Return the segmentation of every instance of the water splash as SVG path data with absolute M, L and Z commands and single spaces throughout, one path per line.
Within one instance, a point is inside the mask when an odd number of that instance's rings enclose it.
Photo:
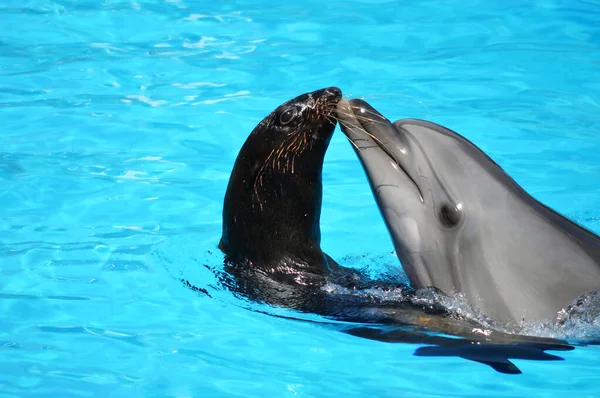
M 493 331 L 513 335 L 566 340 L 574 343 L 585 344 L 600 341 L 600 292 L 597 291 L 577 298 L 568 306 L 559 312 L 556 320 L 525 322 L 519 325 L 504 325 L 485 315 L 470 305 L 463 293 L 449 296 L 436 289 L 431 287 L 414 290 L 406 283 L 406 276 L 395 272 L 381 273 L 384 268 L 379 266 L 388 259 L 385 255 L 365 255 L 361 256 L 346 256 L 341 259 L 355 268 L 360 268 L 363 274 L 373 279 L 368 282 L 373 287 L 359 288 L 347 288 L 331 282 L 322 287 L 323 291 L 333 296 L 353 297 L 363 302 L 370 302 L 375 305 L 408 304 L 425 309 L 446 311 L 450 318 L 470 322 L 481 326 L 471 331 L 487 336 Z M 155 254 L 170 272 L 173 277 L 181 281 L 184 286 L 201 295 L 216 299 L 226 304 L 242 307 L 251 311 L 279 317 L 328 324 L 336 321 L 322 316 L 307 314 L 284 308 L 253 302 L 232 292 L 230 287 L 236 282 L 228 278 L 223 268 L 223 255 L 217 249 L 205 252 L 197 258 L 182 259 L 170 258 L 165 251 L 157 251 Z
M 600 342 L 600 291 L 595 291 L 588 294 L 583 295 L 573 300 L 571 304 L 558 312 L 556 321 L 551 322 L 547 321 L 524 323 L 521 327 L 520 333 L 528 335 L 556 338 L 560 338 L 575 342 L 584 344 L 589 343 Z

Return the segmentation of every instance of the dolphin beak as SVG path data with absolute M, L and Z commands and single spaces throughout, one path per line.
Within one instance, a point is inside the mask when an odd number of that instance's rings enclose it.
M 371 107 L 364 101 L 355 99 L 351 100 L 342 99 L 337 105 L 337 116 L 340 123 L 343 128 L 343 132 L 347 135 L 350 140 L 356 144 L 361 144 L 359 147 L 366 143 L 368 147 L 377 146 L 373 136 L 368 133 L 368 128 L 373 128 L 377 120 L 388 126 L 393 127 L 389 120 L 388 120 Z
M 339 123 L 343 132 L 352 142 L 359 157 L 364 162 L 366 157 L 373 158 L 373 149 L 365 151 L 370 148 L 378 148 L 384 153 L 380 152 L 378 157 L 385 157 L 394 164 L 396 169 L 401 169 L 412 181 L 419 192 L 421 201 L 423 201 L 423 190 L 419 184 L 420 180 L 409 139 L 405 133 L 397 128 L 387 119 L 365 101 L 359 99 L 345 100 L 338 101 L 336 110 Z

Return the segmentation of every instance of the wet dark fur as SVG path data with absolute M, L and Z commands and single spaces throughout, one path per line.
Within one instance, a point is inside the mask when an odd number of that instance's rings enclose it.
M 223 231 L 220 246 L 230 262 L 251 262 L 254 266 L 267 270 L 273 267 L 278 268 L 289 262 L 296 268 L 322 275 L 327 269 L 327 262 L 320 248 L 320 216 L 322 189 L 322 168 L 324 157 L 336 124 L 333 114 L 336 104 L 342 98 L 339 89 L 325 89 L 299 96 L 283 104 L 262 120 L 249 136 L 241 149 L 234 166 L 227 189 L 223 214 Z M 287 121 L 294 112 L 296 116 Z
M 322 194 L 322 168 L 325 154 L 336 125 L 334 115 L 336 103 L 341 99 L 341 91 L 334 87 L 301 95 L 281 105 L 261 121 L 251 133 L 241 149 L 234 166 L 225 196 L 223 214 L 223 232 L 219 247 L 226 255 L 227 271 L 236 277 L 237 289 L 251 298 L 301 309 L 307 305 L 301 303 L 326 283 L 326 277 L 336 265 L 320 249 L 320 217 Z

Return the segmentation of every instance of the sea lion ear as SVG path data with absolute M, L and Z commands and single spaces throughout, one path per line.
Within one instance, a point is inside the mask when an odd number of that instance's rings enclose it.
M 260 170 L 264 163 L 262 163 L 258 161 L 254 161 L 249 164 L 250 174 L 249 173 L 250 178 L 246 177 L 243 181 L 245 189 L 248 190 L 254 186 L 257 175 L 260 171 Z

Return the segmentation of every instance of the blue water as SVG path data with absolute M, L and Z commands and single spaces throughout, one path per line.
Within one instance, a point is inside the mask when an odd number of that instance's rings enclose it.
M 600 347 L 591 346 L 560 354 L 567 360 L 559 362 L 514 361 L 524 373 L 513 377 L 458 358 L 413 357 L 417 345 L 380 343 L 349 336 L 316 324 L 278 318 L 271 314 L 294 315 L 292 311 L 253 305 L 220 288 L 211 268 L 219 268 L 222 258 L 216 246 L 220 237 L 222 200 L 235 156 L 251 129 L 272 109 L 298 94 L 331 85 L 339 86 L 348 97 L 364 97 L 389 118 L 418 117 L 441 123 L 470 138 L 500 164 L 535 197 L 600 234 L 600 3 L 592 0 L 480 0 L 399 2 L 345 0 L 289 2 L 273 1 L 82 1 L 3 0 L 0 5 L 0 312 L 0 396 L 5 397 L 120 397 L 213 397 L 217 396 L 316 397 L 566 396 L 591 397 L 600 394 Z M 346 266 L 369 265 L 378 272 L 401 272 L 393 248 L 361 168 L 348 142 L 337 130 L 324 163 L 323 250 Z M 180 277 L 208 290 L 211 298 L 183 287 Z

